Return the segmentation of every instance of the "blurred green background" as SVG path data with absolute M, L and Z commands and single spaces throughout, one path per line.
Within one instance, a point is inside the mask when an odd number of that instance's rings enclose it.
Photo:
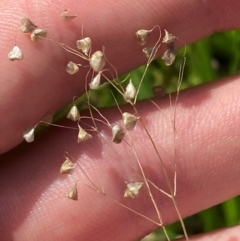
M 218 33 L 186 47 L 186 64 L 181 89 L 187 88 L 231 75 L 239 73 L 240 69 L 240 32 L 236 30 L 222 33 Z M 187 230 L 190 235 L 201 233 L 228 226 L 239 224 L 240 218 L 240 196 L 235 198 L 190 217 L 185 220 Z M 143 99 L 153 97 L 152 87 L 156 85 L 160 85 L 170 93 L 176 91 L 176 84 L 178 80 L 180 66 L 184 49 L 180 49 L 174 64 L 170 66 L 166 66 L 161 59 L 153 61 L 148 70 L 139 94 L 138 99 Z M 110 84 L 106 83 L 99 89 L 91 93 L 91 100 L 92 104 L 101 107 L 105 107 L 115 105 L 113 97 L 109 90 L 111 90 L 119 103 L 122 103 L 122 97 L 118 95 L 116 91 L 112 88 Z M 179 222 L 166 227 L 171 238 L 176 238 L 183 234 Z M 140 78 L 142 77 L 145 67 L 143 66 L 129 73 L 133 82 L 137 86 Z M 148 241 L 166 240 L 161 229 L 142 240 Z M 83 100 L 87 97 L 82 97 L 76 102 L 82 110 L 87 107 Z M 62 114 L 66 115 L 70 107 L 69 105 L 57 118 L 61 118 Z M 127 75 L 121 77 L 125 78 Z

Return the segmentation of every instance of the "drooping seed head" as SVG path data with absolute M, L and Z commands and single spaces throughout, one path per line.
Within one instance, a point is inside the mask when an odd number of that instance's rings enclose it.
M 93 90 L 93 89 L 97 89 L 100 85 L 101 79 L 101 72 L 99 72 L 92 80 L 89 84 L 89 88 Z
M 141 45 L 145 45 L 147 42 L 147 40 L 149 36 L 152 31 L 153 30 L 149 30 L 143 29 L 142 30 L 138 30 L 136 33 L 137 39 L 138 39 L 138 43 Z
M 165 35 L 162 41 L 164 43 L 169 44 L 174 42 L 175 40 L 176 38 L 177 40 L 177 37 L 171 34 L 166 30 L 163 31 L 165 31 Z
M 23 58 L 23 54 L 20 48 L 16 45 L 15 45 L 11 51 L 10 51 L 8 55 L 8 59 L 12 61 L 17 60 L 22 60 Z
M 82 128 L 79 126 L 78 127 L 79 129 L 78 138 L 77 142 L 80 143 L 88 140 L 92 138 L 92 135 L 88 133 Z
M 67 194 L 66 192 L 66 197 L 70 198 L 68 199 L 76 200 L 77 202 L 78 198 L 78 193 L 77 186 L 75 183 L 75 186 L 71 188 L 69 192 Z
M 77 40 L 76 44 L 78 49 L 82 51 L 85 55 L 88 55 L 89 51 L 91 48 L 92 44 L 92 40 L 88 37 L 85 38 L 80 40 Z
M 124 94 L 124 98 L 126 102 L 127 100 L 127 102 L 136 97 L 136 93 L 137 93 L 136 89 L 131 80 L 130 81 L 127 86 L 126 89 L 126 90 Z
M 27 142 L 29 143 L 34 141 L 34 136 L 35 128 L 29 128 L 31 129 L 27 129 L 25 132 L 24 130 L 23 137 L 26 141 Z
M 104 55 L 102 51 L 95 51 L 97 52 L 93 53 L 90 59 L 90 65 L 95 72 L 100 72 L 103 68 L 105 64 L 105 59 Z
M 73 105 L 70 110 L 67 116 L 67 118 L 73 121 L 78 121 L 80 118 L 80 114 L 78 109 L 76 105 Z
M 21 26 L 20 28 L 23 33 L 28 33 L 35 29 L 36 27 L 36 25 L 32 23 L 32 21 L 28 18 L 24 16 L 21 18 Z
M 142 51 L 145 55 L 148 59 L 151 55 L 154 49 L 154 47 L 146 47 L 142 49 Z
M 175 51 L 174 51 L 171 49 L 167 49 L 164 53 L 162 57 L 163 60 L 167 66 L 171 66 L 169 65 L 173 64 L 174 61 L 176 57 L 176 55 Z
M 66 72 L 71 75 L 72 75 L 78 72 L 79 70 L 79 68 L 77 64 L 72 62 L 71 60 L 70 63 L 69 61 L 66 67 Z
M 120 126 L 117 124 L 113 126 L 112 129 L 112 140 L 113 142 L 118 144 L 121 143 L 125 135 L 125 133 L 121 126 Z
M 63 174 L 67 174 L 71 173 L 71 171 L 75 168 L 75 164 L 68 158 L 66 156 L 66 159 L 62 165 L 61 164 L 60 173 Z
M 47 31 L 46 29 L 42 29 L 38 28 L 39 29 L 35 29 L 31 34 L 31 40 L 34 42 L 38 42 L 44 39 L 44 37 L 45 39 L 47 35 Z
M 140 192 L 141 189 L 144 183 L 142 182 L 130 182 L 132 183 L 127 183 L 127 187 L 124 193 L 124 197 L 128 197 L 135 198 L 139 196 Z
M 122 115 L 123 121 L 125 128 L 129 131 L 133 130 L 137 122 L 137 121 L 139 118 L 134 115 L 131 114 L 127 112 L 124 112 Z

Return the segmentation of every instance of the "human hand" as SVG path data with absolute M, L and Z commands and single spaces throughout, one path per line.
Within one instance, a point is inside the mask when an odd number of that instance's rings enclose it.
M 228 5 L 223 1 L 143 1 L 125 1 L 110 3 L 101 1 L 72 3 L 47 1 L 22 3 L 13 1 L 2 2 L 0 20 L 2 27 L 2 33 L 0 37 L 1 49 L 1 67 L 0 113 L 2 117 L 0 125 L 1 140 L 0 149 L 1 153 L 11 150 L 1 156 L 0 180 L 2 196 L 0 200 L 1 225 L 0 230 L 1 240 L 136 240 L 156 228 L 152 223 L 121 207 L 82 184 L 87 181 L 81 170 L 75 170 L 74 174 L 68 178 L 59 177 L 58 169 L 62 162 L 65 151 L 69 152 L 93 180 L 102 180 L 103 185 L 110 194 L 121 201 L 123 184 L 117 181 L 120 174 L 125 175 L 125 166 L 119 156 L 99 141 L 76 144 L 76 133 L 65 129 L 52 128 L 46 131 L 31 144 L 24 143 L 14 149 L 22 140 L 22 132 L 35 124 L 46 116 L 53 113 L 72 101 L 73 96 L 83 93 L 86 73 L 83 69 L 79 75 L 69 76 L 65 71 L 66 62 L 77 58 L 67 53 L 53 42 L 46 41 L 40 44 L 31 43 L 25 35 L 18 33 L 16 42 L 24 52 L 24 60 L 17 62 L 10 62 L 6 56 L 13 46 L 19 26 L 19 20 L 22 15 L 27 15 L 38 25 L 47 29 L 51 37 L 70 45 L 81 37 L 81 24 L 84 23 L 84 35 L 92 37 L 94 48 L 105 46 L 107 57 L 117 69 L 119 74 L 123 73 L 145 62 L 145 58 L 139 50 L 134 34 L 140 28 L 151 28 L 157 24 L 166 29 L 188 44 L 215 32 L 240 27 L 239 4 L 237 0 L 228 1 Z M 239 194 L 239 153 L 238 140 L 240 136 L 238 125 L 239 115 L 239 77 L 236 76 L 182 92 L 177 109 L 177 131 L 179 138 L 177 143 L 178 159 L 177 201 L 182 217 L 190 215 Z M 156 134 L 155 144 L 160 148 L 164 146 L 164 153 L 173 152 L 172 132 L 163 128 L 159 120 L 162 114 L 147 101 L 138 104 L 138 109 L 150 132 Z M 145 135 L 141 132 L 137 131 L 132 133 L 135 144 L 138 148 L 139 154 L 145 157 L 145 166 L 149 166 L 150 177 L 158 184 L 163 184 L 164 178 L 154 171 L 159 169 L 158 161 L 154 153 L 148 150 Z M 173 204 L 162 195 L 158 195 L 156 199 L 164 219 L 164 225 L 178 220 Z M 147 195 L 142 195 L 137 199 L 129 200 L 130 206 L 133 200 L 135 207 L 149 217 L 156 218 L 156 213 Z M 225 240 L 231 237 L 240 238 L 238 226 L 230 229 L 217 232 L 215 240 Z M 64 193 L 77 179 L 78 181 L 79 200 L 75 202 L 64 197 Z M 66 23 L 59 18 L 59 14 L 67 7 L 80 16 L 72 22 Z M 110 120 L 120 119 L 118 109 L 104 110 L 104 114 Z M 167 116 L 172 110 L 168 106 L 168 100 L 162 100 L 158 104 Z M 165 153 L 164 161 L 168 167 L 172 157 Z M 207 235 L 193 240 L 212 240 L 213 236 Z M 129 155 L 126 151 L 119 145 L 119 151 Z

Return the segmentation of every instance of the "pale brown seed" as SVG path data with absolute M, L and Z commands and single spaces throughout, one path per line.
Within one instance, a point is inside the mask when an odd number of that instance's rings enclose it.
M 152 53 L 154 49 L 153 47 L 146 47 L 142 49 L 143 52 L 148 59 Z
M 177 40 L 177 37 L 171 34 L 166 30 L 163 31 L 165 31 L 165 35 L 162 41 L 164 43 L 169 44 L 174 42 L 175 40 L 176 38 Z
M 63 11 L 61 15 L 61 18 L 65 21 L 70 21 L 77 17 L 77 15 L 67 15 L 70 10 L 68 9 L 67 9 Z
M 47 31 L 46 29 L 42 29 L 38 28 L 39 29 L 35 29 L 31 34 L 31 40 L 34 42 L 38 42 L 44 39 L 44 37 L 45 39 L 47 35 Z
M 92 55 L 90 59 L 90 65 L 95 72 L 100 72 L 103 68 L 105 64 L 105 59 L 104 55 L 102 51 L 97 51 L 93 54 Z
M 128 197 L 135 198 L 139 196 L 140 192 L 141 189 L 144 183 L 142 182 L 129 182 L 131 183 L 127 183 L 127 187 L 124 193 L 124 197 Z
M 82 50 L 82 52 L 86 55 L 88 55 L 89 49 L 90 51 L 92 44 L 92 40 L 88 37 L 83 38 L 85 39 L 77 40 L 76 44 L 78 49 L 81 50 Z
M 164 53 L 162 57 L 162 58 L 167 66 L 171 66 L 169 65 L 173 64 L 174 61 L 176 57 L 176 53 L 171 49 L 167 49 Z
M 66 192 L 66 197 L 70 198 L 68 199 L 76 200 L 77 202 L 78 198 L 78 194 L 77 185 L 76 183 L 75 186 L 71 188 L 69 192 L 67 194 Z
M 89 88 L 92 89 L 96 89 L 100 86 L 101 76 L 101 72 L 99 72 L 93 79 L 89 84 Z
M 35 29 L 36 27 L 36 25 L 32 23 L 32 21 L 28 18 L 24 16 L 21 18 L 21 26 L 20 28 L 23 33 L 28 33 Z
M 71 171 L 75 168 L 75 164 L 68 158 L 66 156 L 66 159 L 62 165 L 61 164 L 60 173 L 63 174 L 67 174 L 71 173 Z
M 34 141 L 34 136 L 35 128 L 29 128 L 31 129 L 27 129 L 25 132 L 24 130 L 23 137 L 26 141 L 27 142 L 29 143 Z
M 11 51 L 10 51 L 8 55 L 8 59 L 12 61 L 17 60 L 22 60 L 23 58 L 23 54 L 20 48 L 16 45 L 15 45 Z
M 78 138 L 77 142 L 80 143 L 88 140 L 92 138 L 92 135 L 91 135 L 84 130 L 84 129 L 79 126 L 78 127 L 79 129 Z
M 125 133 L 121 126 L 120 126 L 117 124 L 113 126 L 112 129 L 112 140 L 113 142 L 118 144 L 121 143 L 125 135 Z
M 69 61 L 66 68 L 66 72 L 71 75 L 72 75 L 78 72 L 79 70 L 79 68 L 77 64 L 72 62 L 71 60 L 70 63 Z
M 153 30 L 149 30 L 143 29 L 142 30 L 138 30 L 136 33 L 137 39 L 138 39 L 138 43 L 141 45 L 145 45 L 147 42 L 148 37 L 152 31 Z
M 131 114 L 127 112 L 124 112 L 122 115 L 123 121 L 125 128 L 129 131 L 133 130 L 137 122 L 137 121 L 139 118 L 134 115 Z
M 70 110 L 67 116 L 67 118 L 73 121 L 78 121 L 80 118 L 80 114 L 78 109 L 76 105 L 73 105 Z
M 124 98 L 126 102 L 127 100 L 127 102 L 136 97 L 136 93 L 137 93 L 136 89 L 131 80 L 130 81 L 127 86 L 126 89 L 125 93 L 124 94 Z

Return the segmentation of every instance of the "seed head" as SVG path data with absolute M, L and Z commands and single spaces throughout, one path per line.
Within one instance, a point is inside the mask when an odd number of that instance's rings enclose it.
M 89 84 L 89 88 L 92 89 L 97 89 L 100 85 L 101 76 L 101 72 L 99 72 L 93 79 Z
M 80 114 L 78 109 L 76 105 L 73 105 L 70 110 L 67 116 L 67 118 L 73 121 L 78 121 L 80 118 Z
M 82 50 L 82 52 L 86 55 L 88 55 L 88 53 L 91 48 L 92 44 L 92 40 L 88 37 L 85 38 L 80 40 L 77 40 L 76 44 L 78 49 L 81 50 Z
M 137 121 L 139 118 L 134 115 L 131 114 L 127 112 L 124 112 L 122 115 L 123 121 L 125 128 L 129 131 L 133 130 L 137 122 Z
M 34 134 L 35 128 L 29 128 L 31 129 L 27 129 L 25 132 L 24 130 L 23 137 L 26 141 L 27 142 L 29 143 L 34 141 Z
M 127 188 L 124 193 L 124 197 L 128 197 L 135 198 L 139 196 L 140 192 L 141 189 L 144 183 L 142 182 L 130 182 L 132 183 L 127 183 Z
M 21 26 L 20 28 L 23 33 L 28 33 L 35 29 L 36 27 L 36 25 L 32 23 L 32 21 L 28 18 L 24 16 L 21 18 Z
M 174 42 L 175 40 L 176 38 L 177 40 L 177 37 L 171 34 L 166 30 L 163 31 L 165 31 L 165 35 L 162 41 L 164 43 L 169 44 Z
M 146 47 L 142 49 L 142 51 L 146 56 L 148 59 L 152 53 L 154 49 L 154 47 Z
M 127 84 L 126 90 L 124 94 L 124 98 L 126 102 L 127 100 L 127 102 L 136 97 L 136 89 L 131 80 L 130 81 L 128 85 Z
M 78 198 L 78 193 L 77 186 L 75 183 L 75 186 L 70 189 L 70 190 L 66 195 L 66 197 L 70 198 L 68 199 L 76 200 L 77 202 Z
M 138 38 L 138 43 L 141 45 L 145 45 L 147 42 L 148 37 L 152 31 L 153 30 L 149 30 L 141 29 L 143 30 L 139 30 L 136 32 L 137 40 Z
M 79 69 L 78 65 L 74 63 L 71 61 L 67 64 L 66 71 L 67 73 L 71 75 L 75 74 L 76 73 L 80 70 Z
M 92 55 L 90 59 L 90 65 L 95 72 L 100 72 L 103 68 L 105 64 L 105 59 L 104 55 L 102 51 L 97 51 L 93 54 Z
M 38 28 L 39 29 L 35 29 L 31 34 L 31 39 L 33 42 L 37 42 L 43 40 L 45 37 L 46 39 L 47 34 L 47 30 L 46 29 L 42 29 Z
M 170 66 L 174 61 L 176 57 L 176 53 L 171 49 L 167 49 L 164 53 L 162 57 L 162 58 L 167 66 Z
M 17 60 L 22 60 L 23 58 L 23 54 L 20 48 L 16 45 L 15 45 L 11 51 L 10 51 L 8 55 L 8 59 L 12 61 Z
M 68 158 L 66 156 L 66 159 L 62 165 L 61 164 L 60 173 L 63 174 L 68 174 L 75 168 L 75 164 Z
M 88 140 L 92 138 L 92 135 L 91 135 L 84 130 L 84 129 L 79 126 L 78 125 L 79 130 L 78 137 L 78 141 L 76 142 L 80 143 Z
M 125 133 L 121 126 L 120 126 L 117 124 L 113 126 L 112 129 L 112 141 L 118 144 L 121 143 L 125 135 Z

